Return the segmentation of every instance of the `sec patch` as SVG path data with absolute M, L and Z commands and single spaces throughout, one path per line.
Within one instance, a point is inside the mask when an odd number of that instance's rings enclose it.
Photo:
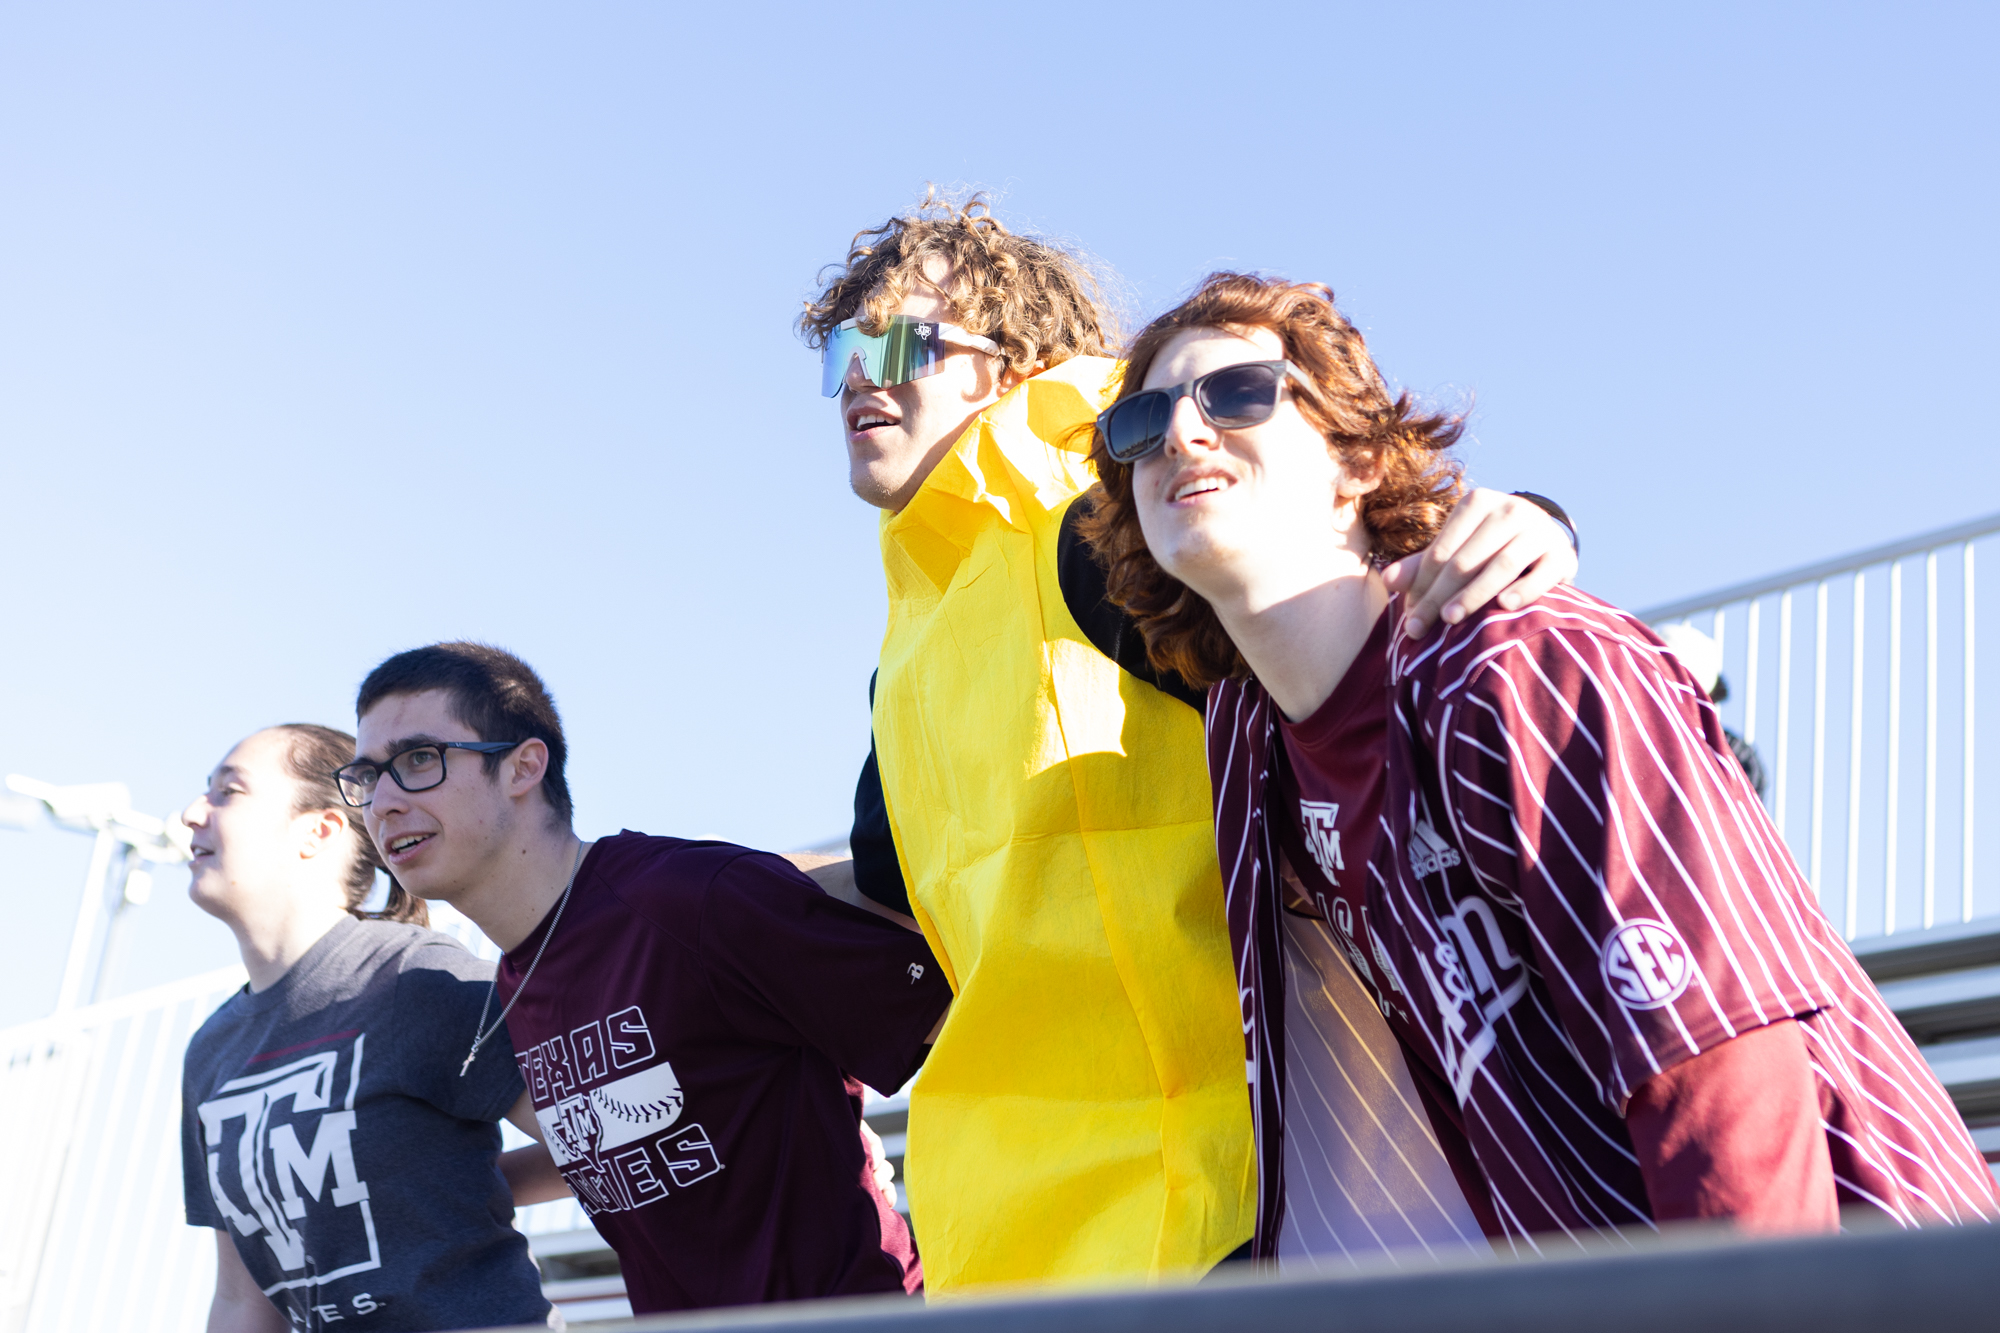
M 1630 918 L 1607 936 L 1601 948 L 1602 980 L 1614 998 L 1629 1009 L 1656 1009 L 1670 1004 L 1685 991 L 1694 973 L 1694 963 L 1684 942 L 1672 926 L 1652 919 Z

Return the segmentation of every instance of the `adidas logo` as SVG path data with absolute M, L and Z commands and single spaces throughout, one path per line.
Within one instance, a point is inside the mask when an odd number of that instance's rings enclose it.
M 1461 865 L 1462 859 L 1458 851 L 1436 832 L 1429 821 L 1420 819 L 1415 824 L 1409 847 L 1409 856 L 1412 873 L 1419 879 Z

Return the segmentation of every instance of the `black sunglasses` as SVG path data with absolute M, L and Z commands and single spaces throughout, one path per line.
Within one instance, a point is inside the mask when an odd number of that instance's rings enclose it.
M 1134 463 L 1162 446 L 1178 398 L 1191 396 L 1205 422 L 1218 429 L 1233 429 L 1262 424 L 1276 412 L 1280 386 L 1288 374 L 1304 383 L 1305 377 L 1291 362 L 1283 359 L 1240 363 L 1224 367 L 1175 386 L 1136 393 L 1113 404 L 1097 417 L 1097 430 L 1113 462 Z
M 483 755 L 496 755 L 515 748 L 524 742 L 434 742 L 413 746 L 392 755 L 382 764 L 362 759 L 344 766 L 333 773 L 343 800 L 350 806 L 365 807 L 370 804 L 382 773 L 386 771 L 404 792 L 417 792 L 440 786 L 447 778 L 445 751 L 452 749 L 468 750 Z

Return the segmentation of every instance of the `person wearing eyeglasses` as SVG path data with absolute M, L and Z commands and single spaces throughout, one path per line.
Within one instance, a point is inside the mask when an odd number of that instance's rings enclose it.
M 381 863 L 360 819 L 339 795 L 331 772 L 352 758 L 354 738 L 332 728 L 294 723 L 262 730 L 234 746 L 181 816 L 191 831 L 191 898 L 235 932 L 249 981 L 198 1029 L 186 1053 L 183 1090 L 184 1197 L 188 1222 L 217 1232 L 217 1282 L 207 1327 L 217 1333 L 310 1329 L 422 1330 L 561 1321 L 545 1298 L 524 1237 L 510 1225 L 513 1207 L 566 1194 L 545 1147 L 501 1154 L 500 1118 L 534 1124 L 523 1081 L 503 1033 L 460 1078 L 457 1062 L 494 970 L 427 923 L 425 906 L 393 883 L 383 911 L 366 911 Z
M 1006 1281 L 1200 1273 L 1244 1247 L 1252 1233 L 1256 1182 L 1228 938 L 1202 759 L 1200 694 L 1148 666 L 1130 621 L 1103 600 L 1103 577 L 1076 534 L 1093 482 L 1086 431 L 1117 382 L 1113 331 L 1086 265 L 1061 247 L 1007 230 L 977 201 L 923 208 L 860 234 L 798 323 L 822 357 L 822 392 L 837 403 L 854 494 L 878 508 L 890 613 L 871 701 L 872 748 L 857 785 L 851 859 L 811 871 L 919 923 L 956 992 L 950 1017 L 911 1094 L 905 1171 L 931 1292 Z M 1497 594 L 1527 603 L 1576 568 L 1570 537 L 1529 501 L 1483 493 L 1469 499 L 1425 556 L 1402 568 L 1429 614 L 1455 616 Z
M 355 757 L 337 773 L 343 798 L 361 817 L 396 879 L 418 897 L 451 902 L 505 951 L 489 1001 L 436 1058 L 447 1081 L 485 1062 L 490 1044 L 509 1036 L 532 1103 L 532 1130 L 617 1255 L 636 1314 L 830 1296 L 916 1292 L 923 1279 L 905 1224 L 877 1180 L 861 1135 L 862 1086 L 896 1090 L 920 1065 L 951 997 L 921 935 L 827 894 L 784 859 L 735 845 L 624 833 L 586 843 L 574 833 L 562 723 L 543 680 L 520 658 L 484 644 L 442 643 L 397 654 L 378 665 L 359 688 Z
M 1412 638 L 1383 569 L 1437 532 L 1463 490 L 1451 449 L 1463 424 L 1387 390 L 1361 337 L 1319 285 L 1219 273 L 1137 336 L 1118 398 L 1098 419 L 1093 452 L 1106 495 L 1085 526 L 1116 601 L 1135 617 L 1153 665 L 1207 690 L 1208 752 L 1246 1056 L 1253 1084 L 1260 1176 L 1256 1254 L 1309 1269 L 1337 1262 L 1358 1232 L 1434 1251 L 1470 1229 L 1506 1252 L 1542 1252 L 1649 1233 L 1668 1220 L 1721 1219 L 1755 1232 L 1830 1231 L 1849 1207 L 1901 1226 L 1995 1218 L 1995 1184 L 1947 1095 L 1828 920 L 1749 783 L 1698 680 L 1635 618 L 1567 586 L 1517 610 L 1492 605 Z M 1386 1028 L 1403 1058 L 1384 1075 L 1359 1034 Z

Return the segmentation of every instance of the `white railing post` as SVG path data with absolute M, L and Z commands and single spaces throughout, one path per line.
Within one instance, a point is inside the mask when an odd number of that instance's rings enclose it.
M 1849 735 L 1849 782 L 1847 812 L 1847 842 L 1844 917 L 1844 937 L 1851 941 L 1857 936 L 1859 888 L 1865 656 L 1865 571 L 1856 570 L 1853 583 L 1851 697 Z
M 1815 893 L 1824 901 L 1822 878 L 1825 750 L 1826 744 L 1825 721 L 1828 596 L 1828 583 L 1823 579 L 1816 588 L 1813 723 L 1813 753 L 1811 791 L 1809 880 Z
M 1745 721 L 1743 734 L 1746 741 L 1754 745 L 1757 738 L 1757 711 L 1760 634 L 1760 603 L 1753 599 L 1749 604 L 1748 613 L 1746 655 Z
M 1792 595 L 1788 589 L 1780 597 L 1780 610 L 1776 756 L 1774 786 L 1774 820 L 1781 837 L 1785 837 L 1788 821 L 1788 786 L 1791 701 Z
M 1926 672 L 1925 695 L 1925 794 L 1923 909 L 1923 926 L 1927 929 L 1935 924 L 1937 739 L 1938 665 L 1937 566 L 1936 551 L 1926 553 Z
M 1973 542 L 1968 538 L 1963 549 L 1962 617 L 1963 621 L 1962 719 L 1961 864 L 1961 921 L 1971 921 L 1974 912 L 1975 790 L 1975 655 L 1976 633 L 1975 596 L 1975 559 Z
M 1897 561 L 1890 566 L 1890 609 L 1888 733 L 1888 760 L 1886 769 L 1884 934 L 1892 934 L 1896 931 L 1899 844 L 1902 677 L 1902 657 L 1903 635 L 1901 563 Z

